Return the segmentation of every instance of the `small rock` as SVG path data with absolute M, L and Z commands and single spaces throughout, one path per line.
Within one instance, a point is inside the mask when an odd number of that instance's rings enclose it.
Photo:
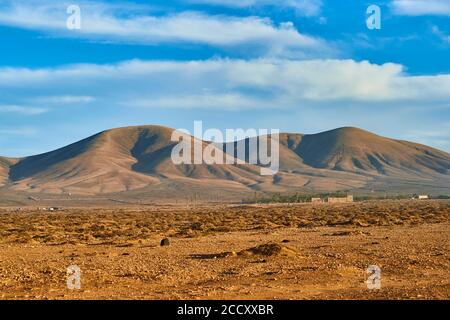
M 161 240 L 160 245 L 163 246 L 167 246 L 171 243 L 170 242 L 168 238 L 165 238 Z

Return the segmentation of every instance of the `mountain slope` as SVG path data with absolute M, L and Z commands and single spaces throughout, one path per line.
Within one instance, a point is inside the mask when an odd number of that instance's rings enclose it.
M 411 174 L 425 175 L 448 174 L 450 167 L 450 155 L 441 151 L 425 146 L 409 142 L 385 138 L 357 128 L 341 128 L 313 135 L 307 135 L 303 136 L 301 143 L 292 150 L 301 157 L 305 163 L 313 167 L 360 173 L 376 173 L 391 176 L 399 176 Z
M 448 175 L 450 168 L 450 154 L 422 145 L 410 142 L 385 138 L 358 128 L 344 127 L 316 134 L 301 134 L 283 133 L 279 135 L 280 149 L 280 166 L 281 170 L 300 172 L 315 169 L 326 169 L 375 176 L 383 175 L 395 177 Z M 251 140 L 260 139 L 259 137 L 246 139 L 245 144 L 249 145 Z M 236 144 L 234 142 L 234 155 L 237 155 Z M 246 154 L 245 160 L 248 161 L 250 155 Z M 271 140 L 269 135 L 269 146 Z M 228 146 L 233 145 L 229 142 Z
M 227 167 L 208 166 L 204 164 L 196 165 L 174 165 L 171 159 L 171 149 L 177 143 L 170 140 L 173 129 L 157 126 L 140 126 L 114 129 L 102 132 L 93 136 L 63 148 L 47 153 L 23 159 L 16 164 L 10 167 L 9 179 L 14 183 L 13 189 L 19 190 L 54 193 L 102 193 L 127 191 L 161 183 L 161 178 L 178 179 L 186 178 L 197 179 L 220 179 L 247 184 L 254 183 L 259 180 L 258 169 L 250 166 L 236 167 L 231 166 Z M 204 147 L 208 144 L 200 142 Z
M 0 157 L 0 186 L 1 186 L 8 181 L 10 172 L 11 165 L 12 166 L 20 160 L 21 159 L 15 158 L 16 159 L 10 158 Z
M 57 194 L 68 193 L 93 195 L 141 190 L 133 193 L 140 197 L 154 195 L 176 198 L 192 191 L 205 195 L 214 193 L 231 194 L 235 197 L 243 197 L 256 191 L 271 192 L 315 192 L 362 189 L 401 190 L 405 187 L 409 190 L 422 190 L 423 186 L 442 189 L 445 194 L 450 188 L 450 157 L 448 153 L 415 143 L 385 138 L 357 128 L 341 128 L 316 134 L 280 134 L 280 172 L 273 176 L 260 176 L 260 166 L 251 164 L 235 165 L 205 164 L 188 164 L 176 165 L 172 162 L 171 153 L 177 142 L 171 141 L 173 129 L 157 126 L 137 126 L 108 130 L 57 150 L 43 154 L 19 159 L 0 158 L 0 186 L 5 185 L 2 190 Z M 227 157 L 235 160 L 237 143 L 227 144 L 235 153 L 226 154 L 227 149 L 222 145 L 196 140 L 202 146 L 202 150 L 208 149 L 223 159 Z M 247 147 L 250 142 L 252 138 L 245 141 Z M 251 156 L 246 153 L 245 161 Z

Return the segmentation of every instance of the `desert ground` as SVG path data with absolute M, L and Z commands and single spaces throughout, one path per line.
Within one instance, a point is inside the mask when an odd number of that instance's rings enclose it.
M 449 221 L 450 201 L 407 201 L 372 201 L 342 204 L 203 205 L 189 206 L 169 205 L 137 207 L 83 208 L 64 208 L 54 212 L 32 207 L 0 209 L 0 299 L 450 299 L 450 226 Z M 368 265 L 378 265 L 381 270 L 381 289 L 369 290 L 366 283 Z M 67 288 L 67 266 L 76 265 L 81 268 L 81 288 L 73 291 Z M 160 241 L 169 238 L 169 245 L 161 246 Z

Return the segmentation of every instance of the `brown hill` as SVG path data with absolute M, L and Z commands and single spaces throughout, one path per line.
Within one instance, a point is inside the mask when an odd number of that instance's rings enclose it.
M 317 134 L 303 136 L 300 143 L 296 146 L 291 148 L 305 163 L 313 167 L 360 173 L 376 173 L 391 176 L 400 176 L 414 174 L 422 175 L 447 174 L 450 168 L 450 154 L 422 145 L 409 142 L 385 138 L 357 128 L 341 128 Z
M 176 142 L 171 142 L 171 136 L 173 129 L 157 126 L 139 126 L 122 128 L 105 131 L 60 149 L 51 152 L 22 159 L 10 167 L 9 178 L 13 185 L 13 190 L 53 193 L 67 193 L 90 194 L 127 191 L 160 184 L 162 179 L 170 179 L 220 180 L 231 188 L 234 183 L 238 186 L 257 182 L 262 179 L 258 174 L 258 168 L 246 165 L 242 166 L 188 165 L 174 165 L 171 160 L 171 151 Z M 203 143 L 203 148 L 208 144 Z
M 305 135 L 301 134 L 283 133 L 279 135 L 280 147 L 280 170 L 299 172 L 308 171 L 312 168 L 355 173 L 373 176 L 380 175 L 398 177 L 419 176 L 428 177 L 438 175 L 448 175 L 450 168 L 450 155 L 445 152 L 426 146 L 406 141 L 390 139 L 353 127 L 344 127 L 316 134 Z M 260 139 L 258 138 L 246 139 L 246 147 L 250 144 L 249 140 Z M 237 155 L 236 144 L 234 142 L 234 155 Z M 248 161 L 250 156 L 247 152 L 245 160 Z
M 0 185 L 5 184 L 0 193 L 15 191 L 54 194 L 64 194 L 68 193 L 90 195 L 123 192 L 131 197 L 140 198 L 180 198 L 191 192 L 206 196 L 213 194 L 223 197 L 241 198 L 252 194 L 256 191 L 275 192 L 309 192 L 362 189 L 395 190 L 430 190 L 446 194 L 450 189 L 450 154 L 415 143 L 384 138 L 357 128 L 342 128 L 312 135 L 280 134 L 280 172 L 272 177 L 260 176 L 260 167 L 251 164 L 237 165 L 198 164 L 194 165 L 174 165 L 171 159 L 171 152 L 176 143 L 171 140 L 173 129 L 157 126 L 139 126 L 108 130 L 60 149 L 43 154 L 19 159 L 0 158 Z M 200 140 L 203 149 L 209 147 L 222 157 L 229 157 L 235 155 L 223 155 L 223 146 L 214 146 Z

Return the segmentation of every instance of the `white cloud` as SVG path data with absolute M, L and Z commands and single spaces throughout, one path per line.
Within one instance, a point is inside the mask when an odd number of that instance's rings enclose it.
M 432 26 L 432 33 L 439 37 L 442 41 L 449 43 L 450 43 L 450 36 L 446 34 L 442 31 L 440 29 L 438 26 Z
M 45 97 L 38 97 L 34 99 L 35 103 L 36 101 L 43 104 L 80 104 L 89 103 L 94 101 L 94 98 L 89 96 L 49 96 Z
M 229 110 L 235 109 L 274 108 L 294 108 L 306 103 L 361 102 L 381 105 L 385 102 L 398 103 L 413 102 L 431 105 L 450 101 L 450 75 L 420 76 L 410 76 L 404 73 L 403 66 L 391 63 L 380 65 L 372 64 L 366 61 L 358 62 L 351 60 L 307 60 L 303 61 L 258 59 L 249 61 L 241 60 L 213 60 L 184 62 L 166 61 L 147 61 L 135 60 L 109 65 L 77 65 L 55 68 L 40 69 L 6 68 L 0 69 L 0 90 L 10 95 L 9 106 L 3 106 L 3 111 L 29 113 L 42 113 L 44 109 L 31 109 L 17 106 L 26 101 L 33 101 L 33 97 L 56 96 L 62 91 L 77 98 L 81 93 L 91 101 L 90 108 L 103 105 L 158 108 L 213 108 Z
M 143 99 L 138 98 L 121 104 L 127 106 L 131 105 L 136 107 L 151 108 L 178 108 L 201 109 L 208 109 L 215 108 L 227 110 L 252 109 L 265 108 L 271 107 L 271 102 L 257 97 L 252 97 L 237 93 L 206 93 L 193 94 L 191 95 L 187 93 L 183 95 L 175 96 L 159 97 L 155 99 L 148 98 Z
M 16 113 L 24 115 L 35 115 L 44 113 L 48 111 L 47 109 L 26 106 L 14 105 L 0 105 L 0 113 Z
M 47 2 L 37 5 L 33 2 L 13 1 L 4 1 L 4 5 L 0 11 L 0 24 L 48 32 L 57 36 L 86 38 L 91 40 L 146 44 L 175 43 L 190 43 L 207 45 L 225 48 L 231 48 L 239 46 L 262 48 L 263 53 L 274 56 L 291 55 L 297 56 L 313 51 L 317 54 L 323 53 L 328 54 L 333 51 L 324 40 L 299 33 L 290 21 L 276 26 L 270 19 L 252 16 L 248 17 L 236 17 L 220 15 L 209 15 L 197 12 L 184 12 L 167 15 L 152 15 L 144 10 L 142 13 L 136 12 L 135 8 L 123 6 L 118 7 L 99 2 L 84 2 L 80 3 L 81 13 L 81 30 L 66 30 L 66 20 L 68 16 L 66 10 L 68 3 L 62 2 Z
M 188 2 L 193 3 L 216 5 L 230 7 L 242 8 L 249 7 L 268 6 L 272 6 L 282 8 L 290 8 L 295 10 L 299 14 L 307 16 L 315 16 L 319 14 L 321 9 L 322 4 L 322 0 L 187 0 Z
M 98 129 L 120 125 L 144 123 L 154 124 L 162 121 L 182 123 L 187 114 L 202 120 L 205 114 L 217 116 L 228 110 L 235 113 L 222 121 L 230 123 L 244 121 L 250 126 L 260 122 L 262 118 L 269 117 L 267 126 L 290 122 L 294 130 L 303 131 L 313 123 L 323 129 L 346 125 L 356 125 L 365 128 L 391 128 L 390 136 L 411 132 L 411 139 L 449 150 L 440 140 L 448 139 L 448 134 L 428 136 L 410 130 L 432 131 L 448 117 L 450 102 L 450 74 L 419 76 L 408 75 L 401 65 L 389 63 L 381 65 L 350 60 L 288 60 L 276 59 L 226 60 L 187 61 L 150 61 L 134 60 L 113 64 L 84 64 L 38 69 L 16 68 L 0 68 L 0 90 L 2 97 L 0 108 L 0 119 L 8 118 L 10 111 L 19 115 L 30 115 L 42 113 L 47 110 L 33 109 L 49 97 L 89 97 L 89 103 L 77 103 L 75 108 L 64 108 L 65 99 L 60 99 L 62 106 L 58 108 L 58 99 L 54 99 L 47 114 L 38 120 L 49 125 L 73 123 L 72 131 L 87 123 L 96 124 Z M 33 117 L 23 117 L 23 125 L 34 125 Z
M 395 14 L 402 15 L 414 16 L 431 15 L 435 15 L 450 16 L 450 1 L 446 0 L 393 0 L 391 5 L 393 10 Z
M 36 128 L 32 127 L 13 127 L 15 128 L 7 127 L 0 127 L 0 135 L 7 135 L 26 136 L 31 136 L 35 135 L 38 131 Z

